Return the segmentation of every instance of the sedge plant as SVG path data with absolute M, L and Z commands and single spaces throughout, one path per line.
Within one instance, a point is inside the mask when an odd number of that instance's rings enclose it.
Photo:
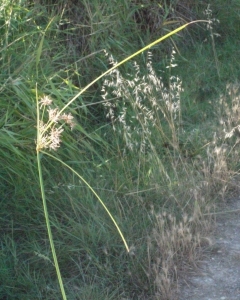
M 61 136 L 64 129 L 64 125 L 68 125 L 72 130 L 75 124 L 73 116 L 69 113 L 65 113 L 69 105 L 70 105 L 91 86 L 106 75 L 111 73 L 112 71 L 138 55 L 154 46 L 182 30 L 191 24 L 198 22 L 209 22 L 207 21 L 198 20 L 183 25 L 144 47 L 120 62 L 115 64 L 109 69 L 86 86 L 78 93 L 61 109 L 53 106 L 54 104 L 51 98 L 47 96 L 44 96 L 39 99 L 37 85 L 36 88 L 36 97 L 37 119 L 37 130 L 36 151 L 39 177 L 39 181 L 47 230 L 51 249 L 58 280 L 62 296 L 63 299 L 67 299 L 59 266 L 54 244 L 50 223 L 45 192 L 41 162 L 43 155 L 46 155 L 57 161 L 76 175 L 91 191 L 96 197 L 103 207 L 111 219 L 121 237 L 127 251 L 129 253 L 130 249 L 117 223 L 111 213 L 106 206 L 103 201 L 86 180 L 76 171 L 64 162 L 45 150 L 55 151 L 60 147 L 61 141 Z M 42 36 L 37 53 L 36 67 L 37 69 L 42 50 L 45 33 L 51 22 L 47 26 L 47 27 Z M 46 121 L 46 110 L 48 114 L 48 120 Z

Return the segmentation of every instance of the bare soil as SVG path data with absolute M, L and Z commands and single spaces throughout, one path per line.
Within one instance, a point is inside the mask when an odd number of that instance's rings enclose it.
M 180 282 L 179 295 L 179 300 L 240 300 L 240 197 L 230 201 L 227 206 L 222 209 L 225 213 L 217 214 L 216 227 L 210 239 L 212 242 L 208 248 L 202 262 L 201 262 L 199 267 L 191 272 Z

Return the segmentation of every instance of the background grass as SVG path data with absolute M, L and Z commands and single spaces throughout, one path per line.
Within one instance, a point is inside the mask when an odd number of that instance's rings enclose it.
M 143 132 L 135 137 L 140 146 L 146 137 L 148 147 L 142 152 L 129 150 L 123 137 L 124 129 L 121 123 L 115 123 L 117 130 L 113 130 L 111 121 L 106 116 L 101 90 L 104 82 L 98 82 L 69 108 L 77 123 L 76 127 L 72 132 L 65 128 L 62 146 L 55 154 L 78 171 L 90 184 L 101 197 L 116 219 L 131 248 L 130 255 L 126 252 L 119 236 L 105 212 L 89 190 L 76 177 L 47 157 L 43 157 L 43 173 L 54 240 L 65 287 L 69 299 L 172 299 L 177 277 L 191 265 L 197 265 L 201 247 L 206 246 L 204 238 L 211 228 L 212 216 L 206 213 L 220 209 L 222 201 L 238 192 L 237 180 L 239 171 L 238 154 L 238 132 L 237 128 L 239 117 L 239 42 L 240 26 L 238 1 L 233 1 L 226 7 L 225 1 L 217 0 L 211 5 L 212 17 L 220 20 L 213 28 L 213 33 L 219 33 L 220 37 L 214 36 L 214 49 L 210 33 L 203 24 L 193 26 L 152 49 L 152 63 L 157 76 L 161 78 L 165 88 L 170 91 L 170 75 L 180 76 L 184 90 L 181 94 L 181 108 L 178 120 L 166 121 L 161 113 L 156 114 L 156 126 L 151 126 L 151 136 Z M 36 87 L 40 96 L 49 94 L 56 106 L 63 107 L 79 90 L 109 67 L 109 60 L 104 54 L 104 49 L 118 61 L 186 21 L 206 18 L 203 13 L 207 6 L 207 1 L 104 1 L 39 1 L 5 1 L 0 6 L 1 61 L 0 114 L 0 199 L 1 203 L 0 224 L 1 231 L 0 258 L 0 299 L 61 299 L 46 231 L 38 180 L 35 149 L 36 129 Z M 134 105 L 134 99 L 125 101 L 122 95 L 117 108 L 120 114 L 125 104 L 130 118 L 140 114 Z M 137 77 L 132 61 L 118 70 L 125 81 Z M 147 53 L 137 57 L 141 77 L 147 74 Z M 165 68 L 171 64 L 172 47 L 176 49 L 175 61 L 179 66 L 170 70 Z M 41 58 L 38 57 L 41 40 L 43 40 Z M 232 131 L 232 138 L 226 138 L 226 134 Z M 111 99 L 111 89 L 106 85 Z

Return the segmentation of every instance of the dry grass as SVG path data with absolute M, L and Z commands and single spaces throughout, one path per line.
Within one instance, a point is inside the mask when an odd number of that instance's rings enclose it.
M 123 144 L 119 141 L 119 148 L 123 150 L 123 156 L 129 151 L 138 154 L 142 159 L 142 164 L 155 164 L 157 170 L 150 175 L 150 183 L 155 186 L 156 194 L 161 195 L 163 204 L 160 212 L 156 211 L 154 201 L 151 205 L 150 216 L 153 228 L 147 238 L 147 265 L 144 270 L 149 282 L 154 283 L 154 299 L 160 299 L 164 300 L 175 299 L 177 292 L 177 281 L 182 272 L 187 272 L 192 267 L 197 267 L 203 249 L 212 242 L 208 237 L 213 227 L 215 218 L 216 200 L 221 199 L 225 200 L 233 181 L 233 171 L 229 163 L 237 154 L 236 149 L 238 138 L 234 144 L 228 142 L 229 138 L 238 134 L 239 106 L 238 89 L 236 85 L 228 85 L 226 95 L 214 100 L 218 103 L 219 111 L 215 111 L 215 118 L 220 120 L 219 128 L 214 124 L 203 124 L 198 133 L 200 148 L 195 149 L 195 156 L 190 156 L 186 145 L 194 143 L 196 131 L 186 134 L 183 128 L 184 123 L 181 111 L 181 94 L 183 90 L 181 80 L 177 77 L 170 77 L 169 86 L 164 85 L 162 78 L 158 77 L 151 64 L 151 54 L 148 54 L 147 73 L 141 76 L 139 65 L 135 63 L 133 68 L 136 72 L 132 79 L 128 77 L 123 77 L 119 70 L 114 71 L 104 82 L 102 90 L 106 115 L 112 126 L 114 136 L 122 137 Z M 166 146 L 166 151 L 159 156 L 156 150 L 159 144 Z M 168 69 L 175 67 L 173 52 Z M 111 64 L 116 63 L 112 57 L 108 55 Z M 162 178 L 158 181 L 160 173 Z

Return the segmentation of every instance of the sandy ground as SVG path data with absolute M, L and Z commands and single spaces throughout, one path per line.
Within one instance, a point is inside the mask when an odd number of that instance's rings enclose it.
M 179 300 L 240 300 L 240 197 L 230 201 L 223 211 L 232 211 L 227 213 L 217 215 L 216 229 L 211 237 L 212 243 L 198 269 L 189 274 L 180 284 L 179 293 Z

